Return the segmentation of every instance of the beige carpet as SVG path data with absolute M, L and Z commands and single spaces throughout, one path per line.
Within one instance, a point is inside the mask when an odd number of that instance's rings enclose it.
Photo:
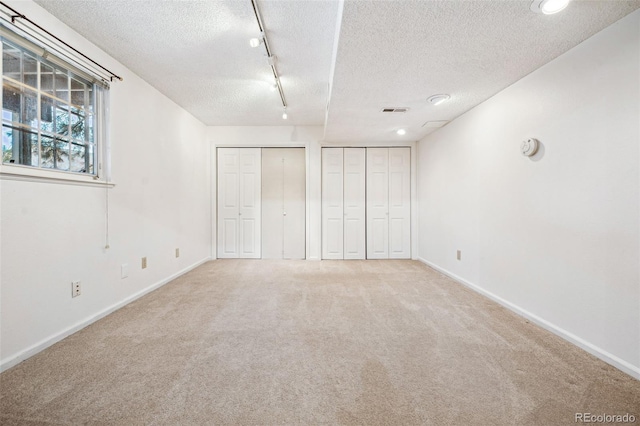
M 443 425 L 573 425 L 575 412 L 640 415 L 640 382 L 415 261 L 292 261 L 218 260 L 204 265 L 0 375 L 0 421 L 3 425 L 78 424 L 156 425 L 227 424 L 252 425 L 292 424 Z

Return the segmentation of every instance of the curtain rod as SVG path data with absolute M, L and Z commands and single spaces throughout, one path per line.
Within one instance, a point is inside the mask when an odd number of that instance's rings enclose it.
M 5 3 L 0 1 L 0 5 L 1 5 L 10 10 L 14 14 L 11 17 L 11 22 L 16 26 L 16 17 L 24 20 L 56 40 L 57 41 L 65 46 L 108 73 L 110 76 L 110 82 L 115 78 L 122 82 L 123 78 L 119 76 L 97 62 L 73 47 L 53 34 L 34 22 Z

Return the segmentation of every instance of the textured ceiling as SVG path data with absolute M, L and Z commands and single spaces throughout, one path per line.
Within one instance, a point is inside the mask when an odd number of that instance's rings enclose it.
M 332 142 L 384 142 L 417 140 L 433 129 L 421 126 L 428 121 L 451 120 L 639 7 L 640 0 L 575 0 L 560 14 L 548 16 L 530 12 L 530 0 L 490 0 L 478 1 L 444 0 L 397 1 L 347 0 L 343 4 L 337 0 L 258 0 L 289 107 L 288 125 L 325 125 L 325 140 Z M 207 125 L 283 125 L 279 95 L 268 90 L 272 78 L 262 48 L 250 49 L 248 39 L 259 35 L 250 0 L 193 1 L 87 0 L 76 1 L 36 0 L 44 8 L 124 64 Z M 435 93 L 450 93 L 453 99 L 436 107 L 425 100 Z M 384 114 L 379 111 L 386 107 L 410 107 L 409 112 Z M 407 134 L 401 137 L 394 133 L 399 128 L 407 128 Z
M 38 4 L 118 60 L 207 125 L 282 125 L 282 105 L 278 92 L 269 90 L 274 81 L 263 46 L 250 48 L 249 39 L 260 35 L 250 0 L 193 1 L 85 0 L 36 0 Z M 285 124 L 302 125 L 320 125 L 324 123 L 338 3 L 334 1 L 259 1 L 263 21 L 288 104 L 289 118 Z
M 553 59 L 640 6 L 639 1 L 573 1 L 563 12 L 553 15 L 536 14 L 530 10 L 531 0 L 489 1 L 433 1 L 346 1 L 344 5 L 325 138 L 328 142 L 417 140 L 433 130 L 422 126 L 426 121 L 451 120 Z M 451 100 L 438 106 L 431 105 L 426 98 L 437 93 L 451 94 Z M 410 112 L 402 114 L 379 112 L 386 107 L 410 107 Z M 407 128 L 407 135 L 400 137 L 394 132 L 399 128 Z

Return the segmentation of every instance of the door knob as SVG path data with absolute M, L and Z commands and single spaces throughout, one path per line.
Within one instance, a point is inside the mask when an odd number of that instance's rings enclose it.
M 288 214 L 285 212 L 283 212 L 283 216 L 286 216 Z

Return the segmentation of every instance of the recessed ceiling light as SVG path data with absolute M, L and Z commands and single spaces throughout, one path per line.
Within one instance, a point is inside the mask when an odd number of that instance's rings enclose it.
M 434 105 L 438 105 L 450 99 L 450 95 L 446 94 L 438 94 L 432 96 L 428 98 L 428 101 Z
M 535 12 L 548 15 L 557 13 L 565 9 L 571 0 L 534 0 L 531 4 L 530 9 Z
M 286 106 L 284 109 L 284 111 L 282 115 L 282 119 L 286 120 L 287 118 L 288 120 L 288 115 L 286 110 Z
M 404 129 L 398 129 L 396 133 L 401 136 L 405 135 L 406 134 L 406 130 Z

